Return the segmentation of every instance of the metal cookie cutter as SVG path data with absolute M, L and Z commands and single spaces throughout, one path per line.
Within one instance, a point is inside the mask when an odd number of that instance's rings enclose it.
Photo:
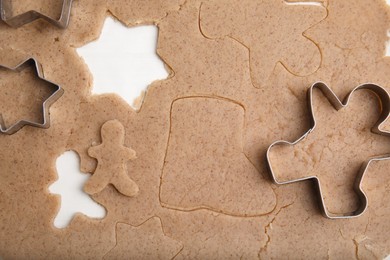
M 17 28 L 41 18 L 54 25 L 59 27 L 63 29 L 67 27 L 69 22 L 72 2 L 74 0 L 63 0 L 62 11 L 59 19 L 57 20 L 49 17 L 45 15 L 34 10 L 29 11 L 25 13 L 15 16 L 12 15 L 12 7 L 11 0 L 0 0 L 0 9 L 1 19 L 11 27 Z
M 49 109 L 52 104 L 59 98 L 63 95 L 64 91 L 60 86 L 43 78 L 42 68 L 38 62 L 33 58 L 29 58 L 13 68 L 8 67 L 0 65 L 0 69 L 7 70 L 16 71 L 20 72 L 27 67 L 33 66 L 36 70 L 36 75 L 42 80 L 49 83 L 53 88 L 54 91 L 52 95 L 45 100 L 42 106 L 43 110 L 43 122 L 41 123 L 24 120 L 19 121 L 13 125 L 9 127 L 5 127 L 4 120 L 0 114 L 0 132 L 6 134 L 10 135 L 15 133 L 25 126 L 28 125 L 35 127 L 48 129 L 50 126 L 49 113 Z
M 284 184 L 288 184 L 308 180 L 314 180 L 318 189 L 320 200 L 321 211 L 326 218 L 333 219 L 344 219 L 357 217 L 362 215 L 368 207 L 368 199 L 362 188 L 362 181 L 369 166 L 374 161 L 378 161 L 390 159 L 390 155 L 385 155 L 381 157 L 370 158 L 362 164 L 355 181 L 354 185 L 354 189 L 360 200 L 360 205 L 358 209 L 351 214 L 336 215 L 328 211 L 325 204 L 320 181 L 318 177 L 312 176 L 286 181 L 279 181 L 275 175 L 270 158 L 270 152 L 273 147 L 277 145 L 285 145 L 292 146 L 304 140 L 316 127 L 316 122 L 313 110 L 313 90 L 316 88 L 320 89 L 337 111 L 344 108 L 349 104 L 350 98 L 355 91 L 360 90 L 368 90 L 374 92 L 380 101 L 380 107 L 381 111 L 379 119 L 371 129 L 372 132 L 381 135 L 390 136 L 390 132 L 381 130 L 380 129 L 383 123 L 388 119 L 390 111 L 390 97 L 387 91 L 383 88 L 377 85 L 369 83 L 358 86 L 349 93 L 342 102 L 331 89 L 324 82 L 316 82 L 309 88 L 308 92 L 309 110 L 311 114 L 310 123 L 311 121 L 311 127 L 306 133 L 297 140 L 293 142 L 290 142 L 282 140 L 277 141 L 271 144 L 268 149 L 266 154 L 266 158 L 270 173 L 274 183 L 281 185 Z

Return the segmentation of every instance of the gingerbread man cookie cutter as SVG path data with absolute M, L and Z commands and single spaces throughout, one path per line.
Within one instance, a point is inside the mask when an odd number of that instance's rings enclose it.
M 10 0 L 0 0 L 0 15 L 2 20 L 7 24 L 12 27 L 17 28 L 34 21 L 38 19 L 43 19 L 52 24 L 60 28 L 64 29 L 68 26 L 70 17 L 71 6 L 73 0 L 63 0 L 63 2 L 61 14 L 58 20 L 54 19 L 34 10 L 29 11 L 15 16 L 12 15 L 12 5 Z
M 50 117 L 49 109 L 51 105 L 55 102 L 63 95 L 64 91 L 60 86 L 52 82 L 45 79 L 43 73 L 41 65 L 33 58 L 29 58 L 13 68 L 7 67 L 3 65 L 0 65 L 0 70 L 9 70 L 19 72 L 26 68 L 31 66 L 35 68 L 35 72 L 37 77 L 44 81 L 48 83 L 53 87 L 54 91 L 43 103 L 42 107 L 43 115 L 43 121 L 42 123 L 25 120 L 21 120 L 9 127 L 5 127 L 4 120 L 0 114 L 0 133 L 11 135 L 15 133 L 25 126 L 27 125 L 40 128 L 44 128 L 46 129 L 50 127 L 50 121 L 49 117 Z
M 330 219 L 346 219 L 359 217 L 365 212 L 368 206 L 368 198 L 362 187 L 362 182 L 369 166 L 372 162 L 386 160 L 390 159 L 390 154 L 369 159 L 362 164 L 356 178 L 354 185 L 354 189 L 360 200 L 360 206 L 353 212 L 339 215 L 329 212 L 326 207 L 322 190 L 320 179 L 316 176 L 311 176 L 285 181 L 279 181 L 275 174 L 270 157 L 270 152 L 273 147 L 277 145 L 284 145 L 293 146 L 305 139 L 316 127 L 316 120 L 314 115 L 313 100 L 313 89 L 320 89 L 337 111 L 348 106 L 351 97 L 355 91 L 362 90 L 369 90 L 376 94 L 380 104 L 380 116 L 378 120 L 374 125 L 371 130 L 373 133 L 386 136 L 390 136 L 390 131 L 385 131 L 380 129 L 384 122 L 389 118 L 390 108 L 390 97 L 387 91 L 379 85 L 368 83 L 360 85 L 353 89 L 342 102 L 333 91 L 323 82 L 316 82 L 307 90 L 310 115 L 310 127 L 308 131 L 295 141 L 291 142 L 283 140 L 279 140 L 271 144 L 267 150 L 266 155 L 267 164 L 273 182 L 279 185 L 289 184 L 309 180 L 314 180 L 320 199 L 320 206 L 323 216 Z

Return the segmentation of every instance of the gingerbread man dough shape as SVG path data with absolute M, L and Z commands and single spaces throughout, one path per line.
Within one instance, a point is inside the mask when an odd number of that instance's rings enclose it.
M 125 130 L 122 124 L 117 120 L 111 120 L 102 125 L 101 132 L 102 142 L 100 145 L 89 148 L 88 153 L 90 156 L 98 160 L 98 165 L 94 173 L 84 187 L 85 192 L 92 195 L 101 192 L 107 185 L 111 184 L 122 194 L 126 196 L 132 197 L 137 195 L 139 191 L 139 187 L 127 174 L 127 168 L 126 164 L 128 160 L 136 159 L 136 154 L 134 150 L 124 146 L 124 142 Z

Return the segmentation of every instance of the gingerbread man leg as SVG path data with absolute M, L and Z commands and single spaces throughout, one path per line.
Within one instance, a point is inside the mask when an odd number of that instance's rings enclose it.
M 87 193 L 92 195 L 101 192 L 109 183 L 109 176 L 102 171 L 98 168 L 97 168 L 95 172 L 87 182 L 84 186 L 84 191 Z
M 119 171 L 112 177 L 110 183 L 114 185 L 117 190 L 124 195 L 131 197 L 135 196 L 139 193 L 139 188 L 137 184 L 127 175 L 125 171 Z

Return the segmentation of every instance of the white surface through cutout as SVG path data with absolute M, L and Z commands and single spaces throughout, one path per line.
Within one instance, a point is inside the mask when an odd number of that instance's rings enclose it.
M 73 151 L 69 151 L 58 157 L 56 165 L 57 167 L 58 180 L 49 187 L 49 191 L 53 194 L 57 194 L 61 196 L 61 207 L 54 221 L 54 226 L 58 228 L 63 228 L 67 227 L 76 213 L 81 213 L 91 218 L 103 218 L 106 216 L 106 212 L 105 208 L 96 202 L 87 194 L 83 190 L 84 185 L 91 175 L 80 172 L 80 160 L 78 154 Z
M 322 1 L 317 1 L 319 2 L 314 1 L 308 2 L 310 1 L 298 1 L 288 0 L 283 1 L 288 5 L 306 5 L 321 6 L 323 7 L 324 5 Z
M 103 29 L 100 38 L 97 40 L 77 49 L 78 54 L 85 60 L 93 76 L 94 80 L 92 94 L 116 93 L 129 103 L 133 107 L 134 100 L 140 96 L 142 92 L 146 90 L 148 85 L 157 80 L 165 79 L 169 75 L 162 61 L 156 53 L 157 45 L 158 29 L 155 25 L 140 26 L 128 28 L 118 21 L 111 17 L 107 17 L 104 23 Z
M 390 39 L 388 39 L 388 40 L 386 44 L 386 56 L 390 56 Z M 387 33 L 388 38 L 389 38 L 390 38 L 390 28 Z M 389 5 L 390 4 L 390 0 L 388 0 Z

